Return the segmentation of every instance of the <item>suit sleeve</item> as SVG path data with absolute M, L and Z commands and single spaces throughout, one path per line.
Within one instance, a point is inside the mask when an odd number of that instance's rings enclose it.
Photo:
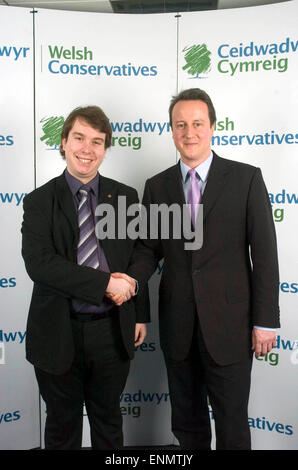
M 148 284 L 147 282 L 141 283 L 134 277 L 138 282 L 138 287 L 139 287 L 137 295 L 128 302 L 134 302 L 135 309 L 136 313 L 136 323 L 146 323 L 150 322 L 150 304 Z M 134 190 L 128 194 L 131 194 L 128 200 L 128 204 L 138 204 L 139 202 L 137 192 Z M 127 224 L 132 220 L 128 215 L 128 219 Z M 133 252 L 137 244 L 136 240 L 132 252 Z
M 40 292 L 45 296 L 48 290 L 49 296 L 55 294 L 66 297 L 79 299 L 86 302 L 97 305 L 101 305 L 110 276 L 108 273 L 77 265 L 76 262 L 69 260 L 57 253 L 53 239 L 52 214 L 47 213 L 47 209 L 34 198 L 29 195 L 24 200 L 24 214 L 22 228 L 22 254 L 28 274 L 35 283 L 35 289 L 40 289 Z
M 140 231 L 141 236 L 137 243 L 132 256 L 128 272 L 128 274 L 137 279 L 141 287 L 146 284 L 157 268 L 158 262 L 163 258 L 162 247 L 159 237 L 156 239 L 152 239 L 150 235 L 152 227 L 150 227 L 150 205 L 154 203 L 151 194 L 150 185 L 148 180 L 145 185 L 144 194 L 142 203 L 144 211 L 144 216 L 141 222 L 142 226 Z
M 252 319 L 253 325 L 260 325 L 264 327 L 275 328 L 280 327 L 278 301 L 279 303 L 279 276 L 277 246 L 276 236 L 271 206 L 266 187 L 264 183 L 260 169 L 257 168 L 252 178 L 249 192 L 247 212 L 248 241 L 250 246 L 252 266 Z

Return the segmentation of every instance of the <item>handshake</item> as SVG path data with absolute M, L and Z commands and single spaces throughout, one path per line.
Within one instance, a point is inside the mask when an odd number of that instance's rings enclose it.
M 125 273 L 112 273 L 106 290 L 105 295 L 112 300 L 115 305 L 119 306 L 123 304 L 123 302 L 130 300 L 136 293 L 136 281 Z

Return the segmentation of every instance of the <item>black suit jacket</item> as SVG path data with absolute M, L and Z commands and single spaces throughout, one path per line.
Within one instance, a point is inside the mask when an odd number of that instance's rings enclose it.
M 40 368 L 54 374 L 61 374 L 68 370 L 73 360 L 74 349 L 70 316 L 70 299 L 75 298 L 96 305 L 102 304 L 110 274 L 88 267 L 80 266 L 76 262 L 79 231 L 76 211 L 70 189 L 63 174 L 35 190 L 24 198 L 24 218 L 22 228 L 23 239 L 22 253 L 27 271 L 34 283 L 27 325 L 26 344 L 26 356 L 29 361 Z M 134 348 L 134 331 L 136 322 L 145 322 L 149 320 L 146 286 L 137 297 L 119 307 L 120 324 L 123 340 L 128 356 L 132 359 Z M 102 239 L 102 246 L 111 272 L 126 272 L 134 245 L 133 239 Z M 99 202 L 113 205 L 117 215 L 118 196 L 126 196 L 127 206 L 138 201 L 137 193 L 134 189 L 113 180 L 100 176 L 99 185 Z M 136 303 L 138 303 L 138 312 L 136 315 Z
M 278 305 L 279 283 L 276 239 L 271 207 L 260 169 L 249 165 L 221 158 L 214 154 L 205 190 L 202 198 L 203 210 L 203 246 L 195 251 L 186 251 L 184 247 L 185 239 L 178 240 L 172 239 L 143 240 L 134 253 L 129 273 L 141 282 L 145 282 L 155 271 L 158 261 L 164 258 L 163 269 L 159 293 L 159 314 L 161 347 L 168 357 L 179 360 L 183 359 L 188 353 L 192 339 L 195 317 L 198 313 L 202 333 L 209 353 L 218 364 L 229 364 L 247 357 L 247 352 L 251 347 L 251 333 L 253 325 L 265 327 L 279 327 L 279 310 Z M 146 181 L 143 203 L 149 211 L 149 204 L 185 204 L 179 163 Z

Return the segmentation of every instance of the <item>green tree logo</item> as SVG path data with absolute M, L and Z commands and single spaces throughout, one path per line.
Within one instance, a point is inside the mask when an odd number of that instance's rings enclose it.
M 62 129 L 64 122 L 64 118 L 61 116 L 56 116 L 52 117 L 46 118 L 41 119 L 40 123 L 43 123 L 42 127 L 43 135 L 40 139 L 43 143 L 43 140 L 47 146 L 58 148 L 61 142 L 61 135 Z
M 182 52 L 186 52 L 184 58 L 186 63 L 183 67 L 183 70 L 187 70 L 187 73 L 195 77 L 192 78 L 200 78 L 200 74 L 207 74 L 211 69 L 211 52 L 207 48 L 206 44 L 197 44 L 199 45 L 188 46 L 184 48 Z

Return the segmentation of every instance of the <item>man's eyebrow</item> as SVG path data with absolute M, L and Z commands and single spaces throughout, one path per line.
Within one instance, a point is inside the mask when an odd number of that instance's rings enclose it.
M 73 131 L 72 134 L 74 135 L 83 136 L 83 134 L 77 131 Z
M 206 121 L 202 118 L 198 118 L 200 119 L 195 119 L 191 122 L 204 122 Z M 182 122 L 187 122 L 183 119 L 177 119 L 179 120 L 175 120 L 173 121 L 177 123 Z
M 80 136 L 84 137 L 84 134 L 77 131 L 73 131 L 72 133 L 74 136 L 78 135 L 76 136 Z M 104 141 L 105 139 L 101 137 L 95 137 L 91 140 L 95 140 Z

